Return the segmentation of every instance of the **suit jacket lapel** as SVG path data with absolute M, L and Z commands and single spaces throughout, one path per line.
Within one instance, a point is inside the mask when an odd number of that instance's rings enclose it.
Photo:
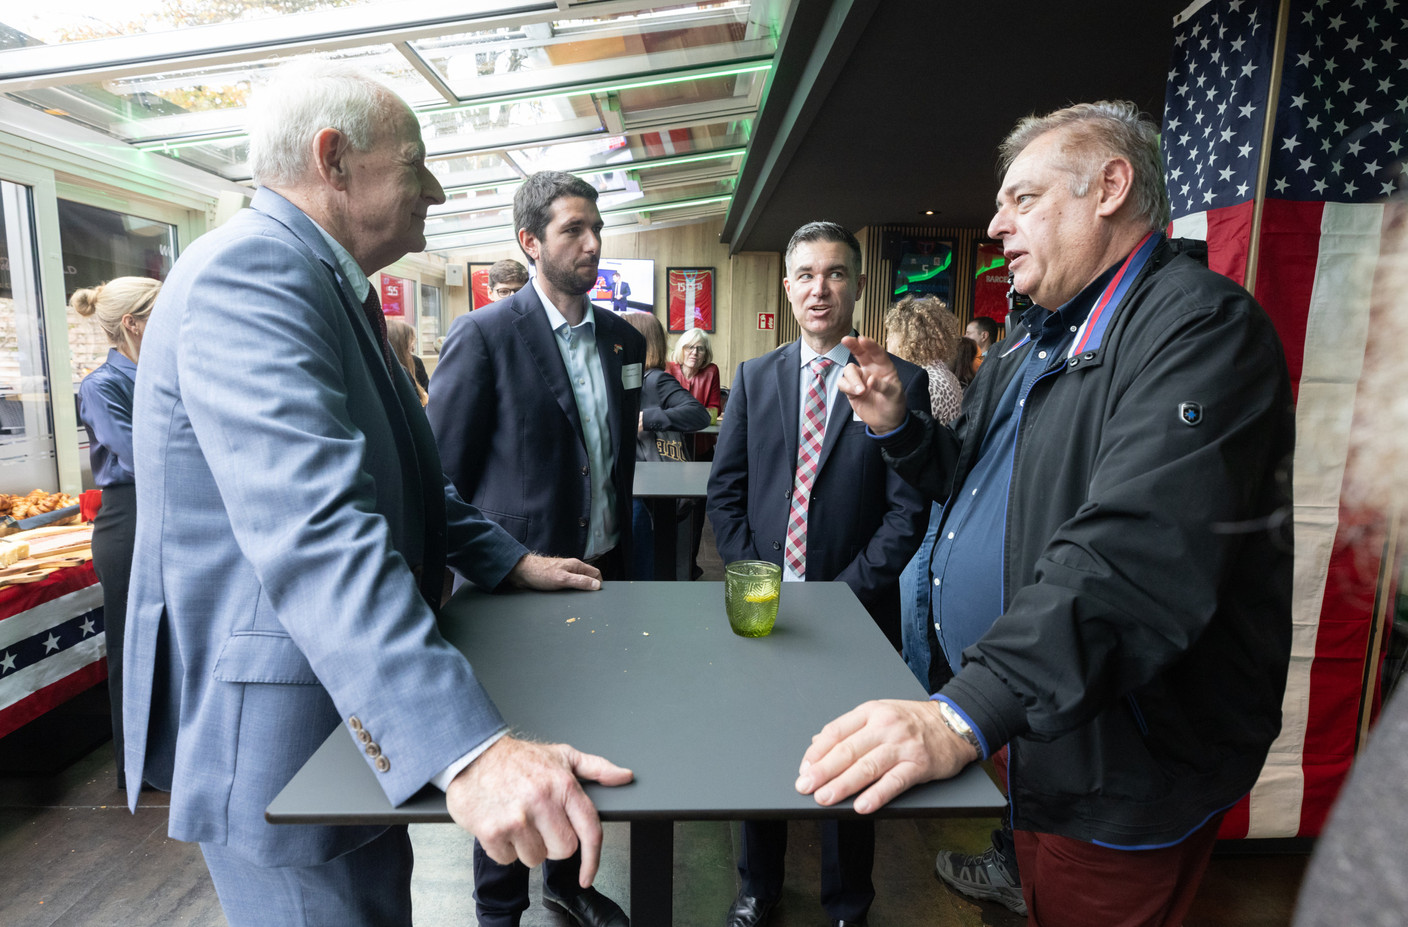
M 776 392 L 779 402 L 779 414 L 783 439 L 783 446 L 789 453 L 787 468 L 795 470 L 799 437 L 800 399 L 799 387 L 800 377 L 800 343 L 795 341 L 776 354 L 777 364 L 774 373 L 776 380 Z
M 549 390 L 573 427 L 574 431 L 582 441 L 580 418 L 575 398 L 555 335 L 549 325 L 545 310 L 530 282 L 513 297 L 512 309 L 518 315 L 513 324 L 514 330 L 537 367 Z

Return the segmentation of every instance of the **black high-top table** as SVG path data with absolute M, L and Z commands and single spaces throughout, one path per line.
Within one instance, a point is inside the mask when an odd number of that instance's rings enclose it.
M 812 737 L 829 720 L 870 698 L 924 698 L 921 687 L 846 585 L 839 583 L 784 583 L 776 629 L 765 639 L 744 639 L 731 633 L 724 610 L 722 582 L 617 583 L 594 593 L 521 591 L 495 595 L 464 589 L 446 607 L 441 623 L 444 636 L 468 655 L 485 687 L 515 730 L 539 740 L 566 742 L 634 770 L 635 782 L 619 788 L 585 785 L 603 820 L 631 822 L 631 917 L 638 925 L 668 925 L 671 921 L 673 821 L 851 817 L 850 802 L 826 810 L 793 789 L 801 758 Z M 430 786 L 400 807 L 392 807 L 376 783 L 376 775 L 348 732 L 338 728 L 270 805 L 265 815 L 271 823 L 395 824 L 451 821 L 442 792 Z M 976 765 L 950 781 L 918 785 L 877 813 L 876 817 L 993 816 L 1003 809 L 1003 797 Z

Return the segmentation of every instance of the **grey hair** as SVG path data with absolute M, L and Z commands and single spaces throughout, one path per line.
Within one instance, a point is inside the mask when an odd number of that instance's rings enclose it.
M 1067 186 L 1073 196 L 1085 196 L 1092 181 L 1110 157 L 1122 157 L 1129 161 L 1133 169 L 1131 204 L 1137 216 L 1151 229 L 1162 229 L 1169 222 L 1169 206 L 1159 145 L 1159 128 L 1134 103 L 1127 101 L 1099 101 L 1074 105 L 1043 116 L 1032 115 L 1021 119 L 999 148 L 999 172 L 1004 175 L 1022 151 L 1039 137 L 1057 129 L 1067 130 L 1058 149 L 1065 163 L 1061 167 L 1072 176 Z
M 331 128 L 341 132 L 356 151 L 368 151 L 376 140 L 377 129 L 389 102 L 400 99 L 387 87 L 350 65 L 335 61 L 315 60 L 282 66 L 268 84 L 256 92 L 250 110 L 249 163 L 256 186 L 289 186 L 306 179 L 313 166 L 312 139 L 323 129 Z
M 713 360 L 713 353 L 710 338 L 702 329 L 692 328 L 685 331 L 676 344 L 670 360 L 677 364 L 682 364 L 685 349 L 696 343 L 702 346 L 704 350 L 704 359 L 700 365 L 700 369 L 707 367 Z

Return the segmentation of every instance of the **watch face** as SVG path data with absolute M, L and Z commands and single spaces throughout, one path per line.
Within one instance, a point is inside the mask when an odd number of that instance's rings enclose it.
M 968 725 L 953 707 L 946 702 L 939 701 L 941 716 L 948 727 L 957 735 L 974 746 L 978 746 L 977 738 L 970 725 Z

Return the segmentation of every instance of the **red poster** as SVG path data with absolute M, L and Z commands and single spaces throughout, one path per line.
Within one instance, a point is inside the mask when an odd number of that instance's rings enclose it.
M 412 280 L 388 275 L 383 273 L 380 277 L 380 298 L 384 315 L 391 317 L 405 317 L 413 307 L 411 305 Z
M 714 268 L 667 268 L 668 317 L 668 332 L 682 332 L 696 328 L 710 333 L 714 330 L 713 295 Z
M 1001 325 L 1005 323 L 1008 310 L 1008 272 L 1002 244 L 994 242 L 978 242 L 977 247 L 976 268 L 974 284 L 974 317 L 986 316 L 995 320 Z
M 494 301 L 490 293 L 489 280 L 490 264 L 470 264 L 470 278 L 471 310 L 476 310 L 488 305 Z

